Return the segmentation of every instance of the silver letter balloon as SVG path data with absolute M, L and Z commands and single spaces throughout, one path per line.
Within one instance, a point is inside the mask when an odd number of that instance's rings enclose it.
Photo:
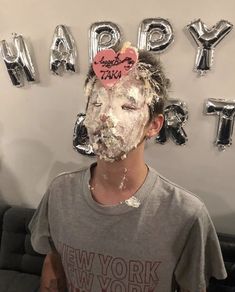
M 13 52 L 8 44 L 5 40 L 2 40 L 0 44 L 1 53 L 7 69 L 9 75 L 13 85 L 19 87 L 24 86 L 24 74 L 29 82 L 34 82 L 36 79 L 35 75 L 35 70 L 31 59 L 30 54 L 24 39 L 22 35 L 13 34 L 13 39 L 14 47 L 14 54 Z
M 76 49 L 74 40 L 67 27 L 63 25 L 58 25 L 55 29 L 51 48 L 50 61 L 50 70 L 57 75 L 61 74 L 63 69 L 67 71 L 68 72 L 75 72 L 76 70 Z
M 92 62 L 94 57 L 97 53 L 98 52 L 104 49 L 118 49 L 120 44 L 121 33 L 119 28 L 115 23 L 109 22 L 96 22 L 91 25 L 89 32 L 89 57 L 91 64 Z
M 81 113 L 77 115 L 77 119 L 75 124 L 73 136 L 73 148 L 79 153 L 85 155 L 93 156 L 95 155 L 93 151 L 93 149 L 89 142 L 89 138 L 87 132 L 87 130 L 84 124 L 84 122 L 86 115 L 87 114 Z
M 234 121 L 235 113 L 235 99 L 234 101 L 230 101 L 223 99 L 214 99 L 210 98 L 206 103 L 206 114 L 211 115 L 218 115 L 219 117 L 217 132 L 217 136 L 215 142 L 215 143 L 219 150 L 225 150 L 226 146 L 230 146 L 232 143 L 232 138 Z
M 187 107 L 185 103 L 178 100 L 168 100 L 166 106 L 164 110 L 164 124 L 157 137 L 156 138 L 156 142 L 163 144 L 171 137 L 175 144 L 180 145 L 185 145 L 188 140 L 186 132 L 184 131 L 183 126 L 188 119 L 188 111 Z
M 148 19 L 144 19 L 141 23 L 139 27 L 138 40 L 138 48 L 150 51 L 158 52 L 162 52 L 172 43 L 174 39 L 173 30 L 171 24 L 166 20 L 162 18 L 150 18 Z
M 211 69 L 213 61 L 213 56 L 215 47 L 219 44 L 224 37 L 232 30 L 233 26 L 229 21 L 223 20 L 219 21 L 216 25 L 209 29 L 206 26 L 200 19 L 199 19 L 186 26 L 189 32 L 198 46 L 198 49 L 195 62 L 195 70 L 202 75 Z

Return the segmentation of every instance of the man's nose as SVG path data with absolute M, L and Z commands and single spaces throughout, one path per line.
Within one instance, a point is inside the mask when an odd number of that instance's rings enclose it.
M 104 114 L 100 114 L 100 119 L 102 122 L 106 122 L 108 118 L 108 115 L 103 113 Z

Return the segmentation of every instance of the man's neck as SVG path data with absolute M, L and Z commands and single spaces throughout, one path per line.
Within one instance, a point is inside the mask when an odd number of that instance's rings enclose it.
M 143 158 L 143 153 L 135 149 L 126 156 L 128 157 L 123 160 L 113 162 L 109 162 L 102 160 L 98 159 L 96 167 L 93 169 L 91 177 L 90 185 L 93 196 L 96 201 L 103 204 L 115 204 L 119 202 L 130 198 L 140 187 L 143 183 L 146 177 L 148 170 Z

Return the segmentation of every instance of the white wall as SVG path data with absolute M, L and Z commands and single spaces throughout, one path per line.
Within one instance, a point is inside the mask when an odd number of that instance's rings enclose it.
M 119 0 L 115 6 L 111 1 L 45 0 L 38 1 L 30 0 L 12 1 L 0 0 L 0 38 L 11 41 L 11 33 L 16 32 L 22 34 L 30 45 L 40 78 L 40 83 L 19 88 L 12 87 L 3 60 L 0 64 L 0 86 L 1 90 L 0 123 L 0 200 L 11 204 L 35 207 L 37 206 L 50 180 L 57 174 L 63 171 L 77 169 L 80 165 L 89 164 L 92 160 L 76 153 L 72 147 L 72 135 L 77 113 L 84 111 L 85 103 L 83 92 L 83 84 L 88 65 L 88 29 L 92 23 L 103 20 L 115 22 L 122 28 L 124 39 L 136 44 L 139 23 L 145 18 L 154 17 L 162 17 L 168 19 L 174 27 L 175 39 L 173 45 L 160 57 L 173 84 L 170 97 L 184 100 L 189 105 L 190 117 L 185 127 L 190 142 L 184 147 L 176 146 L 171 140 L 164 146 L 150 142 L 146 150 L 146 161 L 167 177 L 200 196 L 206 205 L 218 231 L 231 233 L 235 233 L 235 188 L 234 184 L 235 154 L 235 144 L 224 152 L 219 152 L 213 144 L 216 132 L 217 118 L 202 115 L 204 103 L 207 98 L 222 98 L 235 99 L 234 85 L 235 81 L 234 69 L 235 65 L 235 33 L 234 29 L 216 48 L 213 69 L 204 77 L 199 77 L 192 71 L 195 55 L 195 45 L 185 31 L 185 26 L 199 17 L 208 25 L 213 25 L 223 18 L 235 24 L 235 4 L 234 0 L 220 1 L 189 0 L 175 1 L 168 0 L 130 1 Z M 57 24 L 64 24 L 68 26 L 75 39 L 78 50 L 79 66 L 80 70 L 78 74 L 59 77 L 51 75 L 48 69 L 49 50 L 54 30 Z

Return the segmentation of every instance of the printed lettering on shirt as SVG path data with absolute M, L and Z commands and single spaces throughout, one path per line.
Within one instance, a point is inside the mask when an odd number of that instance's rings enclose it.
M 93 291 L 100 292 L 157 292 L 157 287 L 159 283 L 159 278 L 157 274 L 161 261 L 153 261 L 155 262 L 134 259 L 128 260 L 119 257 L 115 257 L 105 254 L 97 254 L 93 252 L 89 252 L 85 250 L 75 249 L 67 245 L 60 243 L 58 248 L 61 255 L 62 261 L 66 276 L 69 292 L 89 292 Z M 95 291 L 93 287 L 99 287 L 95 289 Z

